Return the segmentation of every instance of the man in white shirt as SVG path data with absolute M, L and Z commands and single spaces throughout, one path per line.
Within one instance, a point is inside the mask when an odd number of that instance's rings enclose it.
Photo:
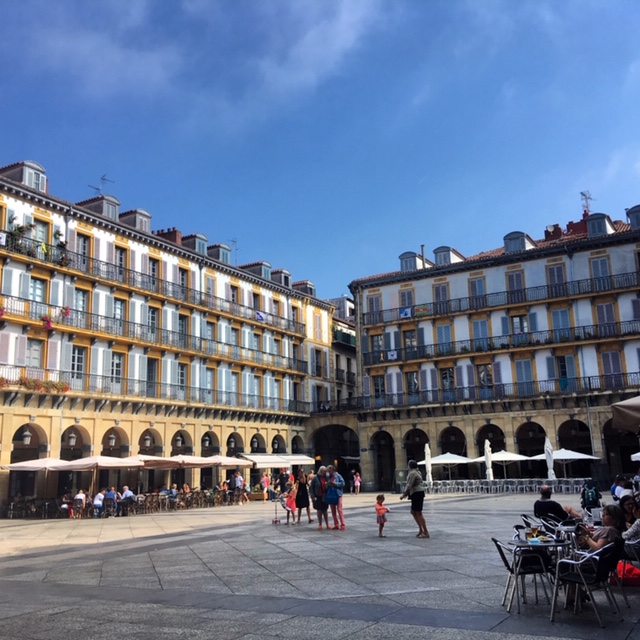
M 128 510 L 135 500 L 135 494 L 125 485 L 122 492 L 121 497 L 121 501 L 119 506 L 120 516 L 128 516 Z
M 99 518 L 103 516 L 104 505 L 103 505 L 105 490 L 99 491 L 94 498 L 93 502 L 94 512 L 94 516 Z

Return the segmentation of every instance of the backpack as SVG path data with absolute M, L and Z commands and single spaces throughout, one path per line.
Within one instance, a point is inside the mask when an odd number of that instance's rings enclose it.
M 598 491 L 593 487 L 584 487 L 584 497 L 583 499 L 585 508 L 596 507 L 599 505 Z

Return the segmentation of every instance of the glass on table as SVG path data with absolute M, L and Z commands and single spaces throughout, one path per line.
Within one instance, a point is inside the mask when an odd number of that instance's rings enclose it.
M 531 540 L 533 536 L 533 533 L 532 528 L 526 528 L 525 530 L 525 534 L 526 540 Z
M 538 537 L 539 531 L 539 529 L 537 525 L 533 524 L 531 527 L 532 535 L 532 537 Z

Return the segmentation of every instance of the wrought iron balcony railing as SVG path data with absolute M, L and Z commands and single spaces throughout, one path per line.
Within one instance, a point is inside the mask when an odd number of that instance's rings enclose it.
M 154 345 L 192 351 L 209 356 L 214 356 L 238 362 L 251 362 L 256 364 L 278 368 L 303 374 L 307 373 L 307 361 L 259 351 L 245 347 L 223 343 L 214 340 L 117 319 L 81 311 L 59 307 L 5 295 L 4 300 L 5 313 L 11 315 L 24 318 L 48 325 L 47 329 L 63 328 L 85 330 L 94 333 L 102 333 L 145 345 Z
M 18 237 L 11 228 L 5 232 L 7 236 L 6 250 L 12 253 L 22 254 L 34 259 L 82 272 L 86 275 L 93 276 L 101 280 L 118 283 L 170 298 L 180 302 L 186 302 L 212 310 L 251 320 L 302 336 L 305 334 L 305 324 L 221 298 L 184 286 L 107 262 L 100 261 L 85 255 L 69 251 L 64 242 L 52 245 L 25 237 Z
M 406 307 L 363 313 L 363 324 L 368 326 L 377 324 L 442 316 L 516 304 L 537 303 L 559 298 L 563 299 L 602 293 L 609 291 L 634 289 L 640 287 L 640 276 L 637 271 L 629 273 L 574 281 L 553 285 L 545 285 L 511 291 L 505 291 L 438 302 L 429 302 Z
M 459 387 L 448 390 L 425 390 L 410 394 L 406 393 L 383 394 L 379 396 L 362 396 L 341 400 L 339 406 L 332 409 L 344 411 L 357 410 L 357 411 L 378 409 L 436 405 L 464 402 L 516 400 L 526 398 L 551 398 L 555 396 L 566 396 L 588 394 L 596 392 L 640 390 L 640 372 L 576 378 L 563 378 L 539 381 L 494 384 L 486 387 Z M 312 412 L 327 410 L 315 408 L 312 404 Z
M 640 319 L 622 322 L 616 322 L 562 329 L 556 329 L 507 335 L 489 338 L 478 338 L 438 344 L 422 345 L 409 348 L 389 349 L 362 354 L 364 366 L 388 363 L 429 359 L 497 350 L 506 350 L 523 347 L 534 348 L 542 348 L 560 343 L 599 341 L 608 338 L 617 338 L 640 335 Z
M 76 372 L 4 365 L 0 367 L 0 389 L 42 394 L 63 395 L 67 393 L 88 394 L 97 398 L 116 399 L 132 398 L 182 402 L 189 404 L 198 404 L 215 407 L 227 407 L 309 414 L 310 403 L 257 395 L 229 392 L 176 384 L 170 384 L 113 376 L 105 376 Z

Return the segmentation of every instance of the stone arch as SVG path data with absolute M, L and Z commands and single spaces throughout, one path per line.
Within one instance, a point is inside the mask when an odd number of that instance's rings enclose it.
M 103 436 L 101 442 L 101 455 L 116 457 L 126 457 L 130 452 L 129 442 L 127 433 L 117 425 L 107 430 Z
M 477 432 L 476 439 L 477 457 L 484 455 L 484 444 L 485 440 L 489 440 L 493 452 L 505 450 L 507 449 L 506 440 L 506 436 L 501 428 L 493 424 L 489 423 L 482 426 Z
M 277 434 L 272 438 L 271 445 L 271 452 L 275 454 L 287 454 L 287 447 L 286 442 L 284 438 L 281 434 Z
M 20 426 L 13 434 L 12 439 L 13 449 L 11 453 L 11 463 L 39 459 L 41 451 L 47 450 L 46 432 L 36 422 L 29 422 Z M 9 490 L 8 495 L 10 499 L 19 493 L 24 497 L 35 496 L 37 476 L 36 472 L 12 471 L 9 475 Z
M 267 453 L 266 443 L 265 439 L 261 433 L 256 433 L 252 435 L 249 442 L 250 448 L 251 453 Z
M 571 418 L 560 425 L 558 429 L 558 447 L 572 450 L 589 455 L 593 455 L 593 451 L 590 428 L 584 422 Z M 570 475 L 577 477 L 589 477 L 592 475 L 591 471 L 592 461 L 588 460 L 575 460 L 564 467 L 570 471 Z
M 538 423 L 531 421 L 527 421 L 519 426 L 515 432 L 516 452 L 529 457 L 540 454 L 544 452 L 544 444 L 547 434 L 544 428 Z M 546 462 L 543 460 L 539 461 L 527 461 L 519 463 L 519 467 L 521 475 L 529 477 L 546 477 L 547 473 Z
M 193 455 L 193 440 L 191 434 L 186 429 L 180 428 L 173 435 L 170 440 L 171 456 L 182 454 Z
M 140 454 L 157 456 L 162 454 L 163 441 L 161 433 L 157 430 L 155 428 L 149 427 L 142 432 L 138 440 L 138 450 Z
M 439 454 L 450 453 L 464 456 L 468 456 L 467 442 L 466 437 L 462 430 L 451 424 L 441 431 L 438 440 Z M 439 467 L 434 467 L 434 473 L 439 475 L 440 478 L 448 479 L 469 478 L 469 464 L 460 464 L 449 468 Z M 432 451 L 432 456 L 437 454 Z
M 220 453 L 220 442 L 218 437 L 216 433 L 210 430 L 203 434 L 201 441 L 201 451 L 203 456 L 214 455 Z
M 228 436 L 225 444 L 226 450 L 226 455 L 233 457 L 237 454 L 244 452 L 244 442 L 242 437 L 239 433 L 234 431 Z
M 640 448 L 640 432 L 636 433 L 627 429 L 621 429 L 614 427 L 611 419 L 606 421 L 602 430 L 602 435 L 604 442 L 604 450 L 611 473 L 614 476 L 619 474 L 632 475 L 637 471 L 638 463 L 631 460 L 631 455 L 637 452 Z
M 371 437 L 370 446 L 372 453 L 374 480 L 376 490 L 389 491 L 394 488 L 395 472 L 395 448 L 393 438 L 389 432 L 383 430 L 379 430 Z
M 90 451 L 90 445 L 91 439 L 90 434 L 87 429 L 80 424 L 75 424 L 66 428 L 61 434 L 60 451 L 60 459 L 68 461 L 75 460 L 83 457 L 83 451 Z
M 311 435 L 311 444 L 312 454 L 316 460 L 316 469 L 322 465 L 332 464 L 337 467 L 338 471 L 347 481 L 351 476 L 351 470 L 361 472 L 360 463 L 360 450 L 358 433 L 345 425 L 333 423 L 319 428 Z
M 300 435 L 295 435 L 292 439 L 291 446 L 291 450 L 292 454 L 303 453 L 305 449 L 303 440 Z
M 405 432 L 404 437 L 403 436 L 402 446 L 405 451 L 406 457 L 406 462 L 413 459 L 414 460 L 419 461 L 424 459 L 424 449 L 426 444 L 429 443 L 429 436 L 420 428 L 414 427 Z

